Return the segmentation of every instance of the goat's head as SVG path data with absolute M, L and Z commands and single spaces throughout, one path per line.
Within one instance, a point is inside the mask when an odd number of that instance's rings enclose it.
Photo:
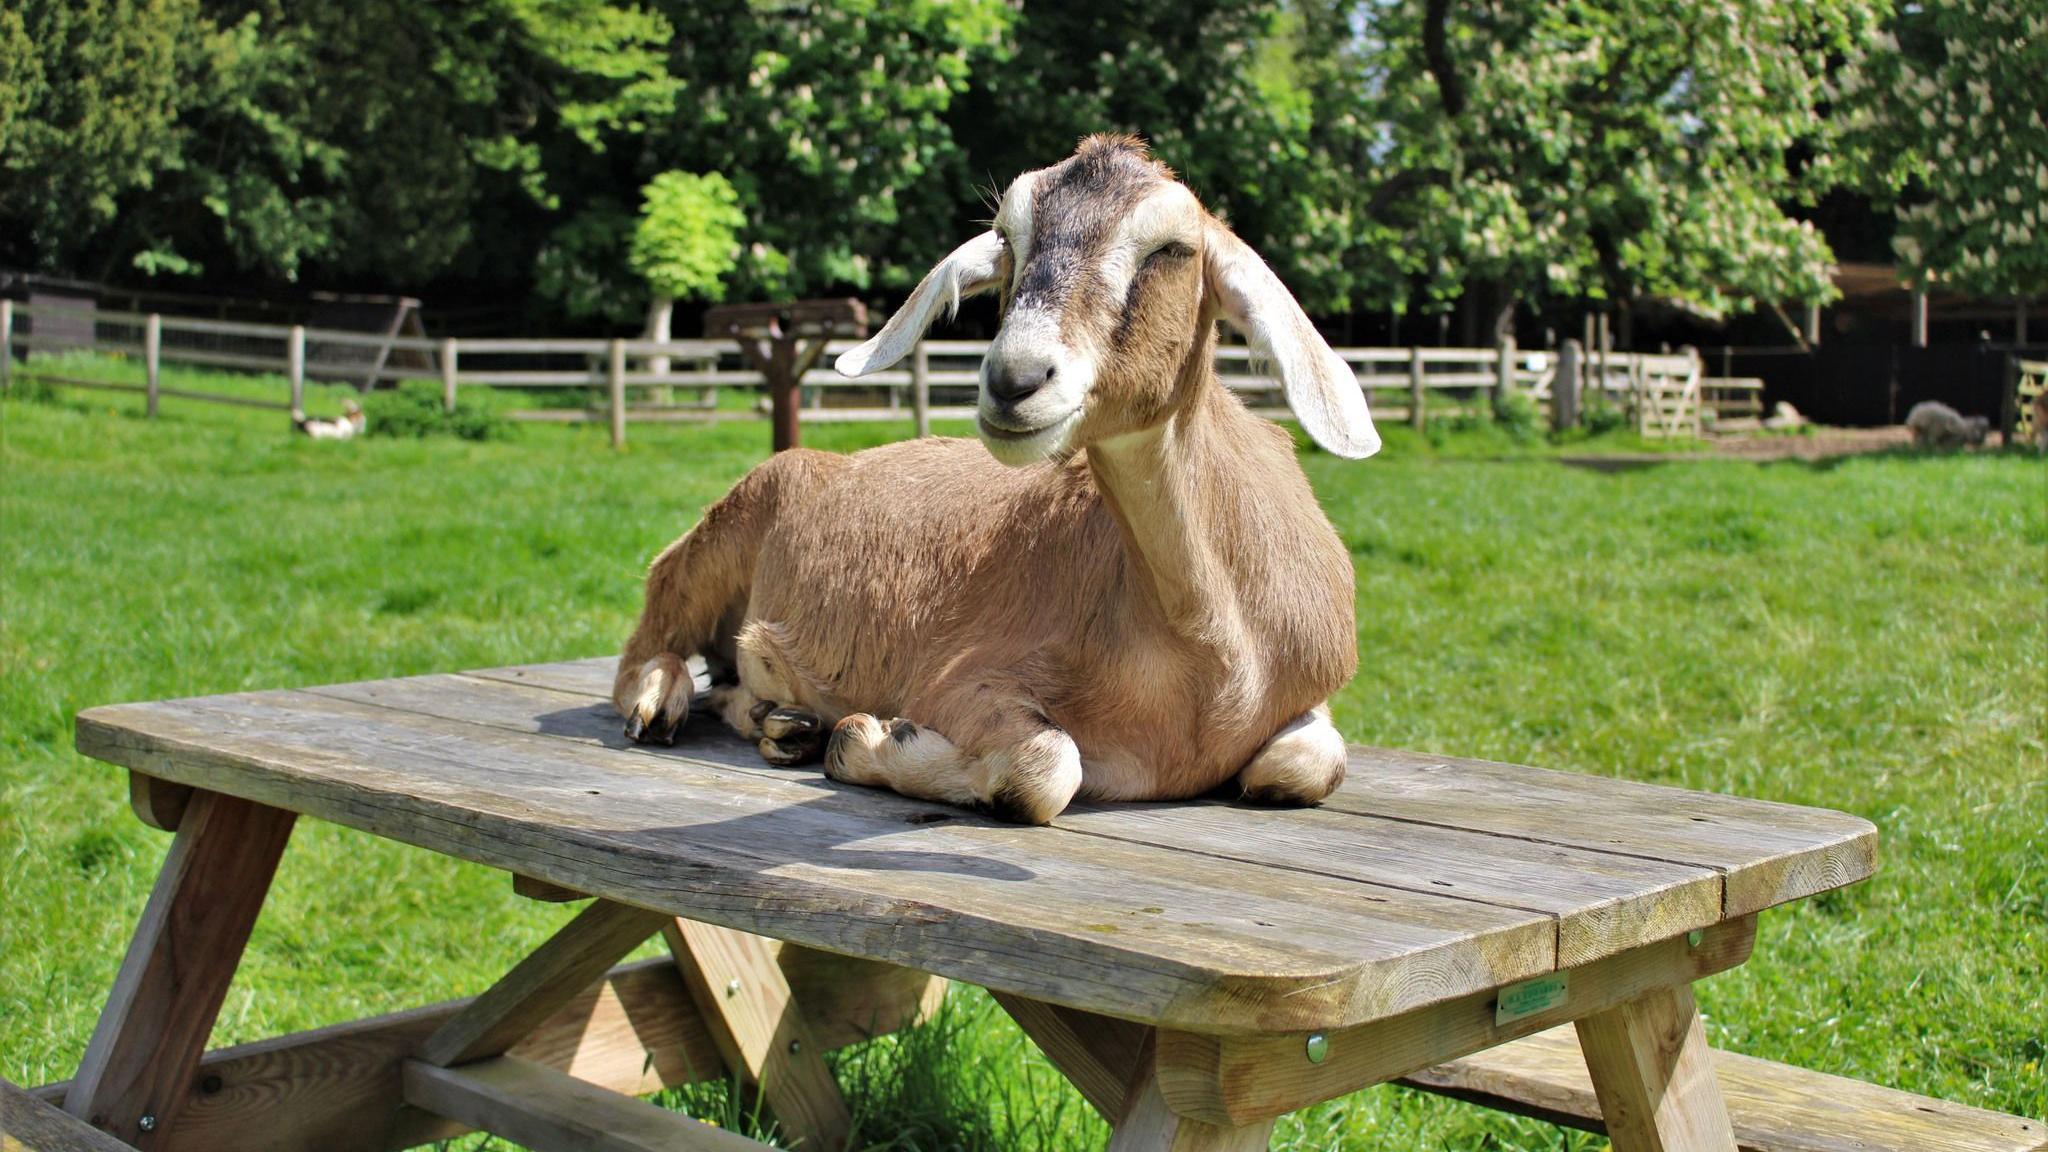
M 995 457 L 1013 465 L 1067 454 L 1088 444 L 1158 426 L 1188 399 L 1186 387 L 1206 381 L 1209 372 L 1183 373 L 1190 355 L 1206 355 L 1210 326 L 1220 313 L 1271 363 L 1298 418 L 1318 444 L 1353 459 L 1373 454 L 1380 442 L 1350 367 L 1332 351 L 1270 268 L 1131 137 L 1092 136 L 1065 162 L 1018 176 L 1002 195 L 991 229 L 960 246 L 929 272 L 879 334 L 836 360 L 839 372 L 854 377 L 889 367 L 907 354 L 944 307 L 950 314 L 962 296 L 1001 291 L 1002 323 L 981 368 L 977 425 Z

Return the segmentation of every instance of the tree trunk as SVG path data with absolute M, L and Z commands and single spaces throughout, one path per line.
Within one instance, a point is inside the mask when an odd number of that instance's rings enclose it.
M 642 339 L 665 342 L 671 339 L 671 325 L 674 302 L 672 297 L 656 294 L 650 300 Z M 657 375 L 667 375 L 670 370 L 670 359 L 665 356 L 654 356 L 647 361 L 648 372 Z M 673 387 L 663 385 L 650 390 L 649 398 L 652 402 L 665 404 L 673 401 Z

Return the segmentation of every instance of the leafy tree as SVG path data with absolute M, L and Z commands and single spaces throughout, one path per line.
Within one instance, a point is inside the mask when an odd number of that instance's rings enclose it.
M 1860 165 L 1865 187 L 1896 206 L 1898 228 L 1892 244 L 1903 269 L 1915 284 L 1936 283 L 1984 296 L 2035 295 L 2048 289 L 2048 90 L 2048 9 L 1996 0 L 1931 0 L 1901 8 L 1883 37 L 1857 53 L 1861 71 L 1848 73 L 1840 89 L 1846 108 L 1846 162 Z
M 477 243 L 476 221 L 527 225 L 520 217 L 554 205 L 553 176 L 671 113 L 680 85 L 663 66 L 670 26 L 655 12 L 593 0 L 490 0 L 451 6 L 376 0 L 341 5 L 291 0 L 31 0 L 28 32 L 51 95 L 12 119 L 4 167 L 38 176 L 0 194 L 0 219 L 33 223 L 35 256 L 46 266 L 186 272 L 211 264 L 291 279 L 312 266 L 325 276 L 411 284 L 493 254 Z M 0 24 L 0 68 L 17 71 L 7 23 Z M 68 156 L 61 141 L 87 142 Z
M 1308 7 L 1321 33 L 1345 44 L 1332 67 L 1349 82 L 1319 84 L 1319 118 L 1337 125 L 1356 117 L 1340 141 L 1357 171 L 1357 191 L 1339 214 L 1393 231 L 1406 251 L 1420 254 L 1421 285 L 1428 298 L 1448 299 L 1469 282 L 1496 283 L 1508 299 L 1531 292 L 1609 300 L 1655 297 L 1712 318 L 1764 302 L 1826 299 L 1832 255 L 1823 237 L 1789 210 L 1810 201 L 1825 181 L 1800 158 L 1826 154 L 1835 139 L 1826 95 L 1830 71 L 1873 34 L 1879 10 L 1861 0 L 1819 0 L 1790 6 L 1770 0 L 1596 0 L 1567 4 L 1521 4 L 1495 0 L 1455 5 L 1448 0 L 1365 0 Z
M 113 224 L 121 197 L 153 186 L 158 172 L 175 158 L 178 143 L 171 129 L 191 88 L 197 43 L 207 29 L 196 0 L 30 0 L 0 8 L 0 259 L 44 268 L 68 268 L 86 237 Z
M 679 298 L 723 299 L 725 277 L 736 266 L 739 248 L 736 236 L 747 220 L 737 206 L 738 195 L 723 175 L 716 173 L 701 175 L 672 171 L 656 176 L 643 190 L 643 209 L 630 245 L 629 260 L 634 270 L 645 278 L 651 292 L 646 333 L 649 339 L 668 340 L 674 301 Z M 654 369 L 665 373 L 665 360 Z
M 744 294 L 807 296 L 833 291 L 908 287 L 960 236 L 976 176 L 944 116 L 973 79 L 1001 66 L 1012 12 L 1001 0 L 824 1 L 803 5 L 756 4 L 741 0 L 665 0 L 663 10 L 675 27 L 669 70 L 692 84 L 689 112 L 650 134 L 644 170 L 681 167 L 727 173 L 748 223 L 731 287 Z

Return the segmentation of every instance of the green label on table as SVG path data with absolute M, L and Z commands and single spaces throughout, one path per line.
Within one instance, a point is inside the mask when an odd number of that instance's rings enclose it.
M 1566 1003 L 1568 988 L 1568 974 L 1560 972 L 1532 979 L 1502 988 L 1498 995 L 1495 1020 L 1497 1025 L 1504 1024 L 1556 1008 Z

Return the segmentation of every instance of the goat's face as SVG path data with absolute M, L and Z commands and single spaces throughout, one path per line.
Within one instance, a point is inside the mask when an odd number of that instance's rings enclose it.
M 931 271 L 878 335 L 838 359 L 838 370 L 852 377 L 887 367 L 909 352 L 940 309 L 973 292 L 1001 291 L 1003 321 L 981 368 L 977 417 L 983 442 L 1004 463 L 1026 464 L 1161 424 L 1208 374 L 1182 372 L 1218 312 L 1230 319 L 1273 364 L 1295 413 L 1316 441 L 1344 456 L 1369 456 L 1380 444 L 1350 367 L 1332 352 L 1270 269 L 1132 137 L 1093 136 L 1061 164 L 1019 175 L 1003 194 L 989 232 L 965 243 Z
M 1198 337 L 1202 309 L 1201 250 L 1209 217 L 1190 191 L 1128 139 L 1094 137 L 1066 162 L 1019 176 L 1003 194 L 992 226 L 1002 245 L 1003 322 L 982 365 L 977 416 L 982 438 L 997 458 L 1015 464 L 1060 455 L 1093 440 L 1150 427 L 1166 419 L 1180 367 Z

